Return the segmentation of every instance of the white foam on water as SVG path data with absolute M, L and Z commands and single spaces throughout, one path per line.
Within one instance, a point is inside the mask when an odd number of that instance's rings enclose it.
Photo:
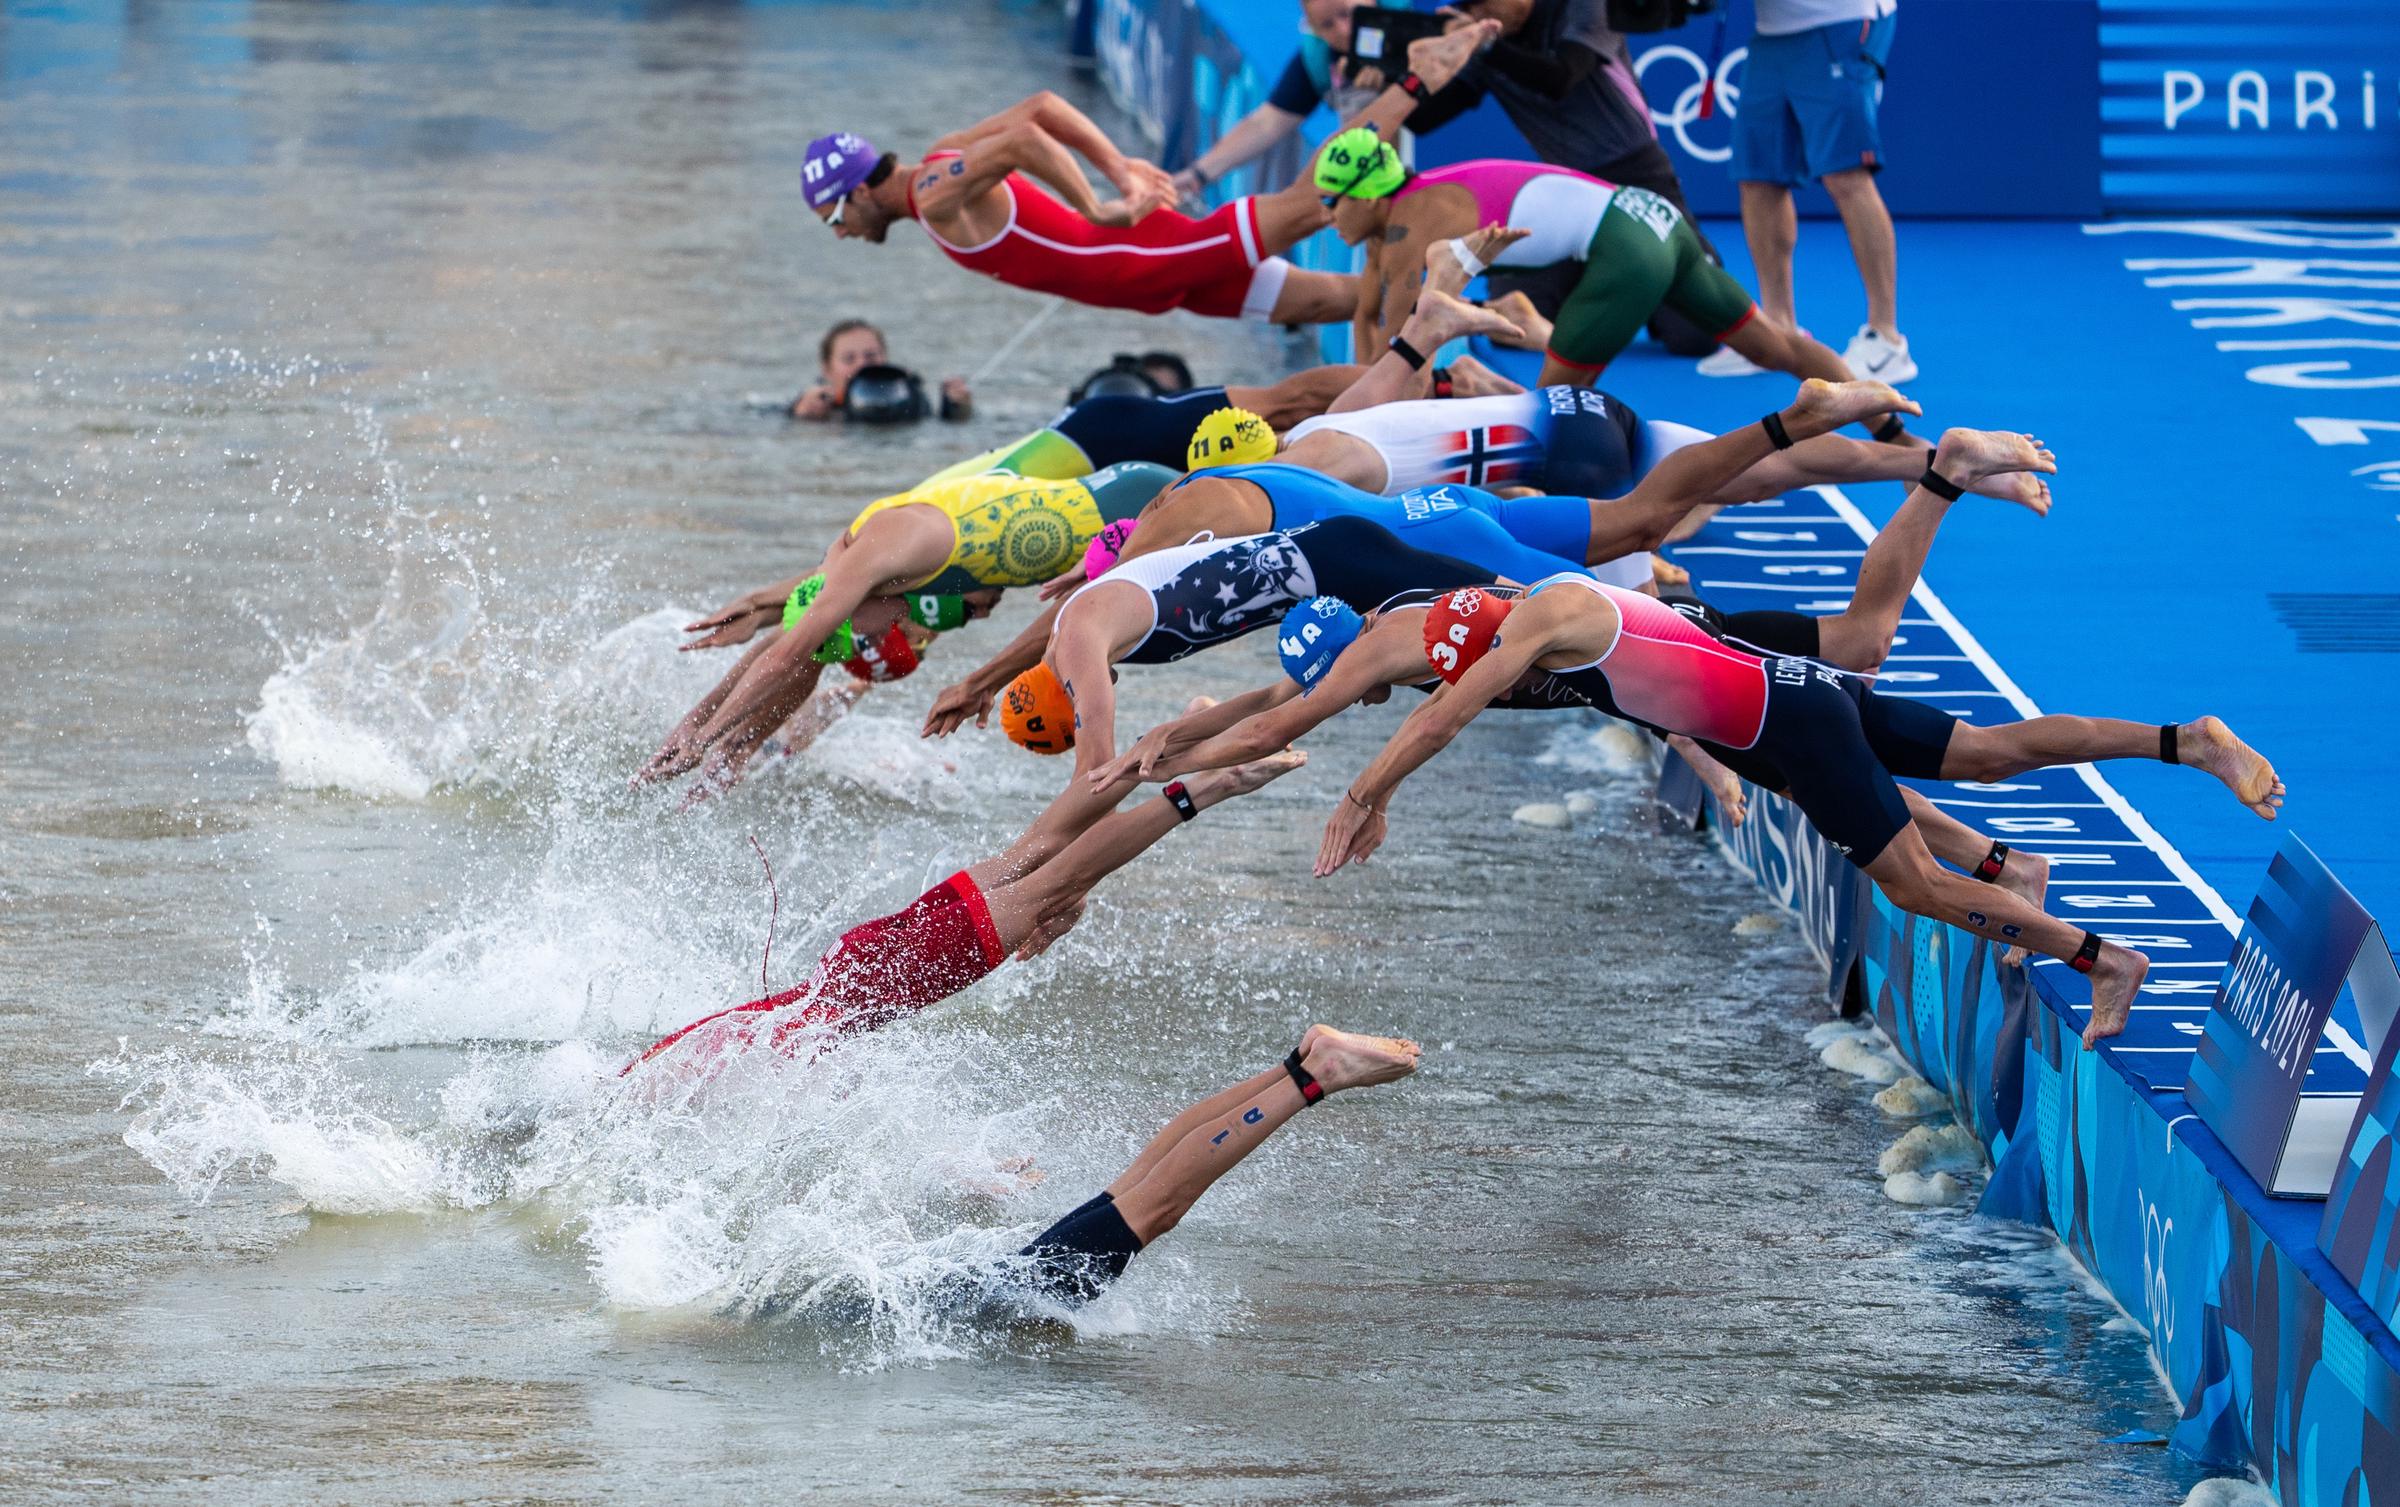
M 1630 725 L 1595 713 L 1571 719 L 1552 730 L 1535 763 L 1577 774 L 1603 776 L 1615 780 L 1646 776 L 1652 767 L 1652 746 L 1647 736 Z
M 1937 1126 L 1920 1125 L 1910 1129 L 1883 1152 L 1878 1161 L 1878 1172 L 1887 1177 L 1903 1172 L 1941 1172 L 1964 1173 L 1979 1171 L 1983 1165 L 1983 1145 L 1963 1127 L 1954 1123 Z
M 1923 1173 L 1914 1171 L 1903 1171 L 1885 1177 L 1882 1189 L 1888 1198 L 1905 1205 L 1931 1207 L 1954 1206 L 1964 1201 L 1968 1195 L 1965 1186 L 1948 1172 Z
M 204 1203 L 236 1169 L 268 1178 L 298 1194 L 310 1208 L 329 1214 L 365 1215 L 423 1211 L 473 1202 L 472 1179 L 441 1153 L 370 1109 L 353 1084 L 330 1074 L 315 1054 L 258 1052 L 224 1062 L 171 1050 L 137 1057 L 121 1050 L 119 1057 L 93 1064 L 94 1073 L 126 1084 L 124 1107 L 139 1107 L 123 1135 L 126 1144 L 166 1175 L 188 1197 Z
M 1904 1066 L 1882 1046 L 1879 1039 L 1862 1033 L 1835 1037 L 1818 1054 L 1825 1065 L 1868 1081 L 1881 1084 L 1894 1084 L 1905 1072 Z
M 1915 1118 L 1944 1111 L 1949 1107 L 1948 1097 L 1922 1077 L 1911 1074 L 1878 1092 L 1873 1099 L 1875 1106 L 1887 1116 L 1900 1119 Z
M 2273 1491 L 2253 1480 L 2241 1477 L 2215 1477 L 2198 1482 L 2183 1502 L 2182 1507 L 2279 1507 L 2279 1499 Z
M 1821 1022 L 1808 1030 L 1803 1037 L 1805 1044 L 1813 1050 L 1821 1050 L 1836 1040 L 1872 1036 L 1872 1028 L 1849 1020 L 1834 1019 Z
M 1554 803 L 1529 803 L 1514 809 L 1511 819 L 1514 823 L 1543 830 L 1565 830 L 1573 827 L 1573 819 L 1566 805 Z
M 1749 914 L 1737 921 L 1731 929 L 1734 936 L 1744 938 L 1776 935 L 1783 929 L 1785 918 L 1781 912 L 1764 911 Z

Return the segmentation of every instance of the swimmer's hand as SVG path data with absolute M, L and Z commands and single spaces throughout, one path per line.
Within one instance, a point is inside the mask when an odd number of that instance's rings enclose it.
M 1176 178 L 1148 160 L 1139 158 L 1124 158 L 1119 172 L 1110 175 L 1110 180 L 1124 197 L 1133 198 L 1146 194 L 1156 194 L 1168 205 L 1179 201 L 1180 193 Z
M 1177 720 L 1153 726 L 1146 731 L 1129 750 L 1092 771 L 1088 778 L 1093 791 L 1102 791 L 1133 773 L 1146 783 L 1161 777 L 1153 774 L 1160 761 L 1182 751 L 1187 740 L 1177 734 Z
M 1388 835 L 1388 825 L 1383 811 L 1369 809 L 1345 792 L 1327 823 L 1314 869 L 1315 878 L 1329 877 L 1348 863 L 1365 863 Z
M 1049 602 L 1065 596 L 1087 582 L 1083 565 L 1079 562 L 1042 584 L 1037 595 L 1038 601 Z
M 1525 390 L 1521 385 L 1499 374 L 1474 357 L 1463 355 L 1449 363 L 1453 398 L 1471 398 L 1522 394 Z
M 1089 217 L 1094 224 L 1107 227 L 1123 228 L 1135 225 L 1155 211 L 1173 202 L 1172 187 L 1153 187 L 1145 185 L 1121 198 L 1097 205 Z
M 1027 961 L 1039 955 L 1071 930 L 1084 914 L 1086 902 L 1079 899 L 1066 909 L 1043 917 L 1013 955 L 1018 962 Z
M 972 717 L 978 728 L 988 727 L 995 694 L 980 686 L 971 678 L 949 686 L 938 695 L 929 711 L 921 732 L 921 737 L 947 737 Z
M 830 389 L 821 383 L 809 388 L 794 399 L 789 408 L 789 415 L 796 419 L 818 421 L 831 419 L 839 407 Z
M 1429 91 L 1437 92 L 1453 81 L 1476 53 L 1496 42 L 1501 34 L 1500 22 L 1487 18 L 1448 31 L 1441 36 L 1421 39 L 1408 46 L 1407 64 Z
M 1380 92 L 1387 82 L 1381 70 L 1370 64 L 1355 64 L 1345 56 L 1335 59 L 1333 70 L 1337 81 L 1345 87 Z
M 765 740 L 755 740 L 736 745 L 721 743 L 710 751 L 700 763 L 699 772 L 677 809 L 685 813 L 712 797 L 729 791 L 739 784 L 752 757 Z
M 628 781 L 630 787 L 637 788 L 681 775 L 698 764 L 707 747 L 703 732 L 708 719 L 703 713 L 709 711 L 709 703 L 704 702 L 685 717 L 669 735 L 657 751 Z
M 686 625 L 682 631 L 704 635 L 678 646 L 681 651 L 730 646 L 744 643 L 764 629 L 780 624 L 785 603 L 800 580 L 757 589 L 735 598 L 710 615 Z
M 1747 793 L 1741 778 L 1685 735 L 1672 733 L 1667 740 L 1671 748 L 1686 761 L 1716 799 L 1726 824 L 1732 828 L 1740 828 L 1746 817 Z

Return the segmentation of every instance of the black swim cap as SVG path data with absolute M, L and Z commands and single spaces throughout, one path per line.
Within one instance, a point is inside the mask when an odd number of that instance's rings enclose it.
M 1171 351 L 1155 350 L 1141 354 L 1139 363 L 1165 393 L 1171 394 L 1189 391 L 1196 385 L 1189 367 L 1179 355 Z
M 1090 374 L 1069 393 L 1069 405 L 1080 403 L 1089 398 L 1117 396 L 1152 398 L 1162 395 L 1163 387 L 1143 366 L 1142 358 L 1119 352 L 1110 364 Z
M 849 380 L 843 404 L 844 416 L 853 421 L 877 424 L 906 423 L 924 419 L 930 410 L 919 376 L 894 365 L 874 365 L 860 368 Z

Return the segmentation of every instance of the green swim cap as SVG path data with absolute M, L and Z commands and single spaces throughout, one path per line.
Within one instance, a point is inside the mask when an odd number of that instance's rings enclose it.
M 1327 143 L 1315 161 L 1314 184 L 1324 195 L 1372 200 L 1387 197 L 1401 188 L 1409 176 L 1395 149 L 1370 127 L 1356 125 L 1337 134 Z
M 794 628 L 826 584 L 826 576 L 821 572 L 808 577 L 793 590 L 785 604 L 782 625 L 787 630 Z M 851 621 L 846 618 L 827 641 L 811 655 L 814 662 L 821 664 L 840 663 L 853 657 L 856 651 L 854 629 Z
M 927 593 L 913 593 L 905 598 L 905 611 L 908 618 L 919 626 L 936 631 L 951 631 L 964 626 L 969 620 L 968 608 L 963 594 Z

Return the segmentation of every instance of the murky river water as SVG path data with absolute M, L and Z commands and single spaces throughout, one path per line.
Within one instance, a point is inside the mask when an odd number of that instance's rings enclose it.
M 994 5 L 454 7 L 128 3 L 9 8 L 0 41 L 0 681 L 9 736 L 0 767 L 0 1497 L 10 1501 L 684 1500 L 2174 1502 L 2198 1473 L 2110 1435 L 2172 1423 L 2135 1334 L 2035 1236 L 1886 1200 L 1874 1162 L 1899 1130 L 1809 1048 L 1811 963 L 1788 935 L 1735 936 L 1758 899 L 1702 845 L 1665 830 L 1596 723 L 1502 718 L 1371 869 L 1322 885 L 1304 877 L 1322 814 L 1399 708 L 1327 730 L 1312 768 L 1179 834 L 1103 890 L 1088 922 L 1050 955 L 806 1071 L 762 1071 L 702 1122 L 626 1109 L 602 1085 L 628 1045 L 754 989 L 769 910 L 751 836 L 781 876 L 780 978 L 839 930 L 1013 836 L 1062 774 L 984 734 L 924 745 L 913 729 L 937 686 L 1022 620 L 1024 603 L 739 793 L 686 816 L 621 781 L 719 666 L 675 655 L 675 623 L 813 551 L 861 501 L 1044 419 L 1073 379 L 1117 350 L 1176 345 L 1207 378 L 1255 379 L 1304 359 L 1272 333 L 1066 310 L 985 384 L 972 427 L 856 435 L 786 424 L 747 405 L 796 391 L 832 318 L 871 311 L 910 364 L 971 371 L 1041 305 L 953 271 L 905 228 L 880 250 L 832 243 L 797 200 L 798 147 L 838 122 L 904 150 L 1050 81 L 1095 104 L 1060 66 L 1053 11 Z M 1087 1193 L 1184 1101 L 1269 1063 L 1314 1018 L 1426 1040 L 1418 1079 L 1313 1111 L 1243 1168 L 1075 1327 L 976 1327 L 926 1293 Z M 1127 726 L 1273 673 L 1259 643 L 1127 679 Z M 1599 810 L 1563 835 L 1511 826 L 1513 807 L 1585 789 Z M 1021 1154 L 1049 1180 L 999 1199 L 966 1190 Z

